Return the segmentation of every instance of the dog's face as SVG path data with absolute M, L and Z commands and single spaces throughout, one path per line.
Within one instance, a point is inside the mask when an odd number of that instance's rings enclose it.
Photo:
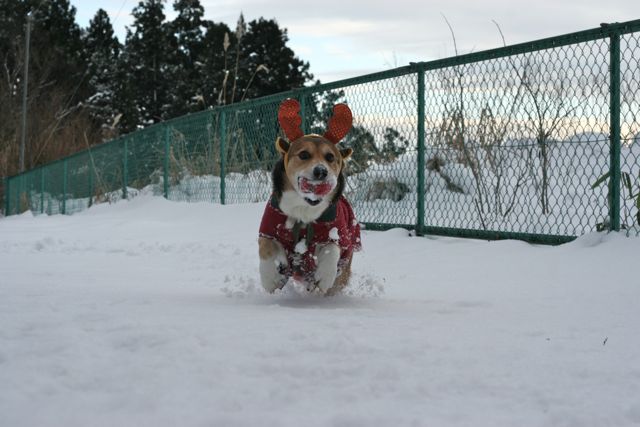
M 289 144 L 282 139 L 278 139 L 276 145 L 278 150 L 283 156 L 284 171 L 288 182 L 284 185 L 289 186 L 299 194 L 311 206 L 317 205 L 327 198 L 332 199 L 340 186 L 344 161 L 353 153 L 350 148 L 339 150 L 334 143 L 319 135 L 305 135 Z

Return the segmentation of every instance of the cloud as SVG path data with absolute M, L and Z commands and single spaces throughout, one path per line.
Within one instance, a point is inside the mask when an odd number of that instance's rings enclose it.
M 596 27 L 602 22 L 624 21 L 640 17 L 640 3 L 636 0 L 611 0 L 604 3 L 600 0 L 539 0 L 534 3 L 521 0 L 487 0 L 483 1 L 453 0 L 324 0 L 320 1 L 280 0 L 201 0 L 206 18 L 218 22 L 225 22 L 233 29 L 239 14 L 243 12 L 247 21 L 263 17 L 268 19 L 275 18 L 282 27 L 287 28 L 291 45 L 298 56 L 311 63 L 311 71 L 323 81 L 330 81 L 330 76 L 348 76 L 349 71 L 381 70 L 389 67 L 389 58 L 395 56 L 407 62 L 442 58 L 454 54 L 452 37 L 442 15 L 446 16 L 453 28 L 460 54 L 502 46 L 502 40 L 492 20 L 499 22 L 508 44 L 513 44 Z M 128 0 L 118 21 L 130 24 L 130 13 L 136 2 Z M 106 9 L 119 9 L 123 0 L 102 0 L 100 6 Z M 89 1 L 71 0 L 79 10 L 88 8 Z M 168 1 L 164 12 L 170 19 L 173 15 L 172 1 Z M 125 34 L 122 28 L 117 35 Z
M 342 60 L 348 60 L 346 61 L 352 60 L 353 56 L 352 50 L 343 48 L 342 44 L 334 43 L 325 43 L 322 47 L 324 53 L 331 56 L 336 57 Z
M 295 53 L 301 56 L 308 56 L 313 54 L 314 53 L 314 49 L 310 46 L 308 45 L 295 42 L 290 42 L 290 46 Z
M 360 36 L 368 35 L 375 31 L 376 25 L 374 21 L 369 21 L 342 19 L 338 19 L 328 22 L 325 20 L 315 18 L 309 19 L 302 19 L 288 26 L 288 30 L 290 34 L 301 34 L 306 36 L 319 37 L 348 37 L 362 35 Z

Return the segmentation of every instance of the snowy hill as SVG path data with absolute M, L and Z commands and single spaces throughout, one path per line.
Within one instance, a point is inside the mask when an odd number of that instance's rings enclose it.
M 364 250 L 354 258 L 354 281 L 346 294 L 330 298 L 300 295 L 289 289 L 276 295 L 264 295 L 257 280 L 257 230 L 263 204 L 227 205 L 172 203 L 160 198 L 140 196 L 130 201 L 100 205 L 73 216 L 32 216 L 28 214 L 0 219 L 0 426 L 14 426 L 551 426 L 628 426 L 640 424 L 640 343 L 638 335 L 640 293 L 637 268 L 640 239 L 614 234 L 589 234 L 561 247 L 536 246 L 514 241 L 489 242 L 446 238 L 415 238 L 400 228 L 386 232 L 363 232 Z

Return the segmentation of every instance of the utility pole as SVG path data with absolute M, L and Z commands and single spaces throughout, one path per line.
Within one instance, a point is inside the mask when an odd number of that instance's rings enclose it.
M 33 16 L 30 11 L 27 15 L 25 45 L 25 54 L 24 73 L 23 77 L 24 81 L 23 88 L 22 111 L 22 123 L 21 142 L 19 156 L 19 171 L 20 173 L 24 172 L 25 166 L 25 151 L 26 139 L 27 117 L 27 105 L 28 83 L 29 62 L 30 54 L 30 33 L 33 20 Z

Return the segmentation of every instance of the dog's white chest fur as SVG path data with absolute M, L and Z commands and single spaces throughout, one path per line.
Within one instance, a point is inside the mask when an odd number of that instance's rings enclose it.
M 307 224 L 312 222 L 319 218 L 323 212 L 327 209 L 330 203 L 330 197 L 325 198 L 324 200 L 317 205 L 313 206 L 309 204 L 294 190 L 289 190 L 283 192 L 279 205 L 281 211 L 289 217 L 287 223 L 292 222 L 300 221 Z M 294 224 L 286 224 L 290 226 Z

